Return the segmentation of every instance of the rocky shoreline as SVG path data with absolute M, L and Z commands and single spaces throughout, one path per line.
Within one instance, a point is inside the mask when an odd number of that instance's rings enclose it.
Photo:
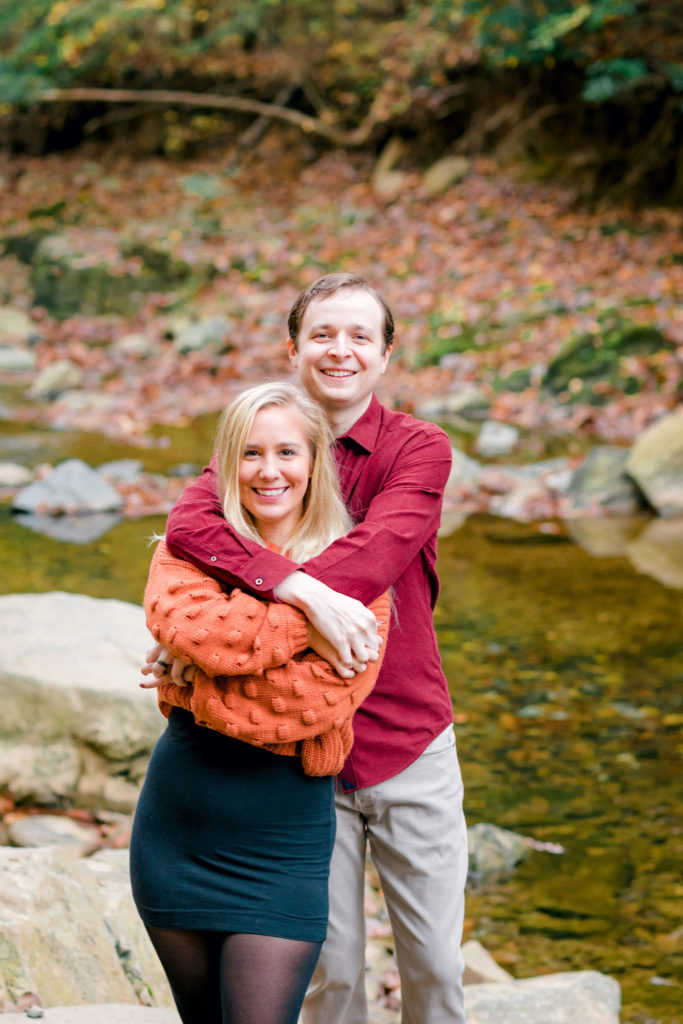
M 0 653 L 0 694 L 4 709 L 0 732 L 0 883 L 4 895 L 0 911 L 0 1012 L 44 1017 L 48 1024 L 79 1024 L 87 1015 L 88 1024 L 122 1020 L 166 1024 L 178 1021 L 166 982 L 132 902 L 128 880 L 127 847 L 131 818 L 150 752 L 164 725 L 152 695 L 138 690 L 140 656 L 148 641 L 142 609 L 136 605 L 72 594 L 52 593 L 0 596 L 0 629 L 6 640 Z M 477 942 L 470 940 L 466 945 L 468 1024 L 618 1024 L 620 991 L 616 980 L 589 970 L 515 980 Z M 397 1024 L 400 1012 L 400 987 L 393 957 L 393 941 L 379 881 L 369 862 L 365 887 L 368 922 L 367 984 L 373 1024 Z M 482 822 L 469 828 L 471 876 L 476 883 L 510 870 L 533 849 L 552 855 L 562 851 Z

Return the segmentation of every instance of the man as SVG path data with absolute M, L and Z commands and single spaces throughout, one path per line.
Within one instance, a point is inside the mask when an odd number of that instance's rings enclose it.
M 211 467 L 183 495 L 169 517 L 166 538 L 170 549 L 216 578 L 301 608 L 321 636 L 318 648 L 345 676 L 361 668 L 377 651 L 376 622 L 364 605 L 391 587 L 396 611 L 376 688 L 354 716 L 355 745 L 337 781 L 337 836 L 330 877 L 329 933 L 304 1006 L 304 1024 L 369 1024 L 365 979 L 364 867 L 367 843 L 380 878 L 391 921 L 402 990 L 402 1024 L 464 1024 L 461 943 L 467 863 L 466 829 L 462 809 L 462 786 L 452 724 L 452 706 L 441 665 L 433 623 L 433 609 L 440 589 L 435 569 L 436 536 L 451 459 L 449 438 L 438 427 L 384 408 L 373 393 L 387 367 L 393 343 L 393 317 L 383 298 L 357 274 L 331 274 L 319 279 L 299 295 L 290 313 L 288 351 L 303 386 L 325 408 L 335 440 L 335 452 L 345 501 L 357 526 L 302 568 L 278 554 L 238 538 L 225 522 L 215 492 L 215 476 Z

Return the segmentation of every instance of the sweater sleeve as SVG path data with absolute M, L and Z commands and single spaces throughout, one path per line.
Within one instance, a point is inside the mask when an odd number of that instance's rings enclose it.
M 351 718 L 376 682 L 387 642 L 391 609 L 388 595 L 383 595 L 370 606 L 378 621 L 382 643 L 380 660 L 369 663 L 364 671 L 349 679 L 341 678 L 326 661 L 313 652 L 292 658 L 287 664 L 267 669 L 261 674 L 245 675 L 225 681 L 209 677 L 205 672 L 197 672 L 191 686 L 179 687 L 171 683 L 159 688 L 159 707 L 166 716 L 174 705 L 192 712 L 197 723 L 254 745 L 263 746 L 283 754 L 301 753 L 304 767 L 308 774 L 333 774 L 340 770 L 352 744 Z
M 248 675 L 284 664 L 308 646 L 307 622 L 303 613 L 288 605 L 264 601 L 237 590 L 225 594 L 218 582 L 191 564 L 172 556 L 162 540 L 153 555 L 143 601 L 147 625 L 155 639 L 161 642 L 174 657 L 182 657 L 203 669 L 209 676 Z

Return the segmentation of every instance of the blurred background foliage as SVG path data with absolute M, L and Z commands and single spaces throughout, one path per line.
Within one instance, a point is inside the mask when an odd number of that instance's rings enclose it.
M 392 136 L 415 144 L 404 149 L 402 160 L 425 163 L 446 154 L 494 154 L 504 162 L 523 162 L 537 178 L 571 176 L 588 193 L 678 202 L 683 196 L 683 4 L 677 0 L 408 0 L 168 0 L 0 0 L 0 145 L 12 151 L 37 154 L 75 146 L 92 137 L 172 155 L 226 142 L 258 116 L 297 123 L 309 139 L 312 157 L 328 146 L 381 150 Z

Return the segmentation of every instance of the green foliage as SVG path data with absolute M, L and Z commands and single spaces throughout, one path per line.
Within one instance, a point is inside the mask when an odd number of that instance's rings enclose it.
M 600 103 L 611 99 L 618 94 L 635 88 L 648 78 L 648 69 L 646 63 L 640 58 L 614 58 L 613 59 L 597 61 L 587 69 L 587 83 L 583 91 L 583 96 L 586 100 Z

